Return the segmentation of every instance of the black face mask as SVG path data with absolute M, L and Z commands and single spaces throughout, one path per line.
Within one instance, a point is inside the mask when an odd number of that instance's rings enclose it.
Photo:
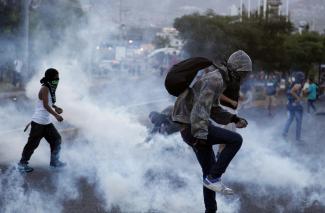
M 238 71 L 240 72 L 234 71 L 229 71 L 229 74 L 231 81 L 235 81 L 241 83 L 246 79 L 249 73 L 250 72 Z
M 53 106 L 54 105 L 56 101 L 56 95 L 55 93 L 59 82 L 59 78 L 55 78 L 55 79 L 48 80 L 47 79 L 43 85 L 47 87 L 49 88 L 47 89 L 49 89 L 52 101 Z
M 49 81 L 48 82 L 53 89 L 56 89 L 58 85 L 59 81 L 59 78 L 54 79 Z
M 240 82 L 241 78 L 241 76 L 239 72 L 235 71 L 229 71 L 229 76 L 231 81 L 236 81 Z

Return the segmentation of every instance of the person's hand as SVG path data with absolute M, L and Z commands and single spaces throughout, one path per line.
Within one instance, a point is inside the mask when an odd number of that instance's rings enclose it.
M 238 104 L 238 102 L 234 101 L 231 102 L 231 103 L 233 107 L 237 108 Z
M 197 148 L 203 146 L 207 145 L 207 140 L 203 139 L 195 138 L 193 144 L 192 145 Z
M 243 128 L 247 127 L 248 123 L 245 119 L 241 118 L 239 118 L 239 121 L 235 123 L 237 129 L 238 128 Z
M 58 120 L 56 121 L 62 122 L 63 121 L 63 117 L 60 115 L 58 114 L 54 117 Z
M 294 101 L 296 102 L 294 103 L 299 104 L 303 102 L 303 98 L 300 97 Z
M 59 107 L 55 107 L 55 112 L 59 114 L 62 114 L 63 113 L 63 109 Z

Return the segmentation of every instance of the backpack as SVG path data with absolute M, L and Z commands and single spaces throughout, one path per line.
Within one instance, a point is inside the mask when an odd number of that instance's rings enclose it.
M 172 66 L 167 75 L 165 81 L 165 88 L 167 89 L 168 93 L 172 95 L 177 97 L 188 88 L 191 83 L 195 77 L 199 70 L 209 67 L 209 66 L 213 65 L 213 62 L 206 58 L 202 57 L 193 57 L 195 58 L 190 58 L 182 61 Z

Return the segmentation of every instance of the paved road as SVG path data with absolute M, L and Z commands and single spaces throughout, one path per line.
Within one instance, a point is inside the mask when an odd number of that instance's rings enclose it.
M 291 208 L 288 206 L 294 198 L 290 197 L 290 195 L 282 195 L 276 196 L 272 201 L 267 203 L 262 201 L 266 198 L 253 196 L 249 193 L 249 188 L 237 183 L 233 185 L 236 192 L 241 201 L 240 212 L 249 213 L 258 212 L 269 213 L 280 212 L 279 208 L 284 210 L 282 212 L 286 212 L 321 213 L 325 213 L 325 207 L 317 200 L 310 204 L 304 203 L 304 201 L 299 201 L 299 205 Z M 324 127 L 325 119 L 324 113 L 321 112 L 317 115 L 305 115 L 303 131 L 303 136 L 306 140 L 304 144 L 297 146 L 298 152 L 311 158 L 317 160 L 319 156 L 324 155 L 325 151 L 325 146 L 324 141 L 325 135 L 325 131 L 317 131 L 319 132 L 308 131 L 312 126 Z M 95 185 L 86 181 L 82 176 L 78 182 L 80 196 L 75 200 L 64 200 L 63 205 L 63 213 L 78 213 L 105 212 L 101 199 L 95 192 Z M 56 188 L 53 182 L 54 173 L 47 168 L 40 167 L 35 172 L 23 176 L 23 189 L 28 192 L 29 188 L 37 189 L 45 195 L 50 195 L 56 191 Z M 245 115 L 250 120 L 255 122 L 262 127 L 267 128 L 268 125 L 275 125 L 272 121 L 279 120 L 285 120 L 285 110 L 282 108 L 277 109 L 277 112 L 274 117 L 268 117 L 266 110 L 259 108 L 251 108 L 240 112 L 240 114 Z M 9 174 L 13 169 L 12 165 L 6 165 L 2 164 L 0 167 L 1 171 L 0 175 Z M 0 189 L 4 190 L 8 190 L 7 185 L 8 180 L 1 178 Z M 113 213 L 117 213 L 121 212 L 118 206 L 113 206 L 109 212 Z M 0 210 L 7 205 L 0 195 Z M 323 101 L 319 103 L 320 110 L 325 109 L 325 102 Z M 306 192 L 306 196 L 310 196 L 310 192 Z M 158 211 L 150 211 L 153 212 L 160 212 Z M 24 212 L 25 210 L 20 211 Z

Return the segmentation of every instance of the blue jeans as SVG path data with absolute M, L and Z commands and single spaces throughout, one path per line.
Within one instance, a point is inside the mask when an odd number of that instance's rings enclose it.
M 229 164 L 240 148 L 242 144 L 242 138 L 240 134 L 215 126 L 209 125 L 209 132 L 206 145 L 193 146 L 193 142 L 195 139 L 192 135 L 190 126 L 181 131 L 181 134 L 184 141 L 192 147 L 196 155 L 198 161 L 202 169 L 203 177 L 204 178 L 210 175 L 214 178 L 219 177 L 224 173 Z M 203 187 L 204 203 L 205 203 L 206 213 L 212 213 L 216 212 L 217 208 L 217 204 L 215 198 L 215 192 L 207 188 Z M 216 144 L 225 144 L 225 147 L 220 154 L 217 161 L 215 158 L 215 155 L 212 146 Z
M 287 135 L 290 127 L 295 117 L 296 121 L 296 140 L 300 140 L 301 138 L 301 132 L 302 124 L 303 112 L 302 110 L 292 109 L 290 110 L 288 110 L 289 116 L 287 121 L 286 122 L 285 127 L 283 133 L 283 135 Z

